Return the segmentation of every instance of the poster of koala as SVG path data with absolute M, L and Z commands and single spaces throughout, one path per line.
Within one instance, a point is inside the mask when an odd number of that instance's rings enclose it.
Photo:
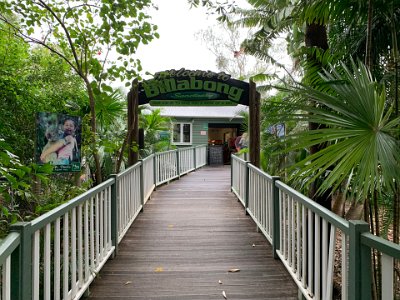
M 36 126 L 37 130 L 36 147 L 36 162 L 40 164 L 51 163 L 54 167 L 54 172 L 79 172 L 81 169 L 81 119 L 80 117 L 54 113 L 41 112 L 37 114 Z

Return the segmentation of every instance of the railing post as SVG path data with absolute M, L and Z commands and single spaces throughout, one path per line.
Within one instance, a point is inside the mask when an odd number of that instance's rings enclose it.
M 249 191 L 250 185 L 249 166 L 250 162 L 246 162 L 245 167 L 246 165 L 245 178 L 245 189 L 246 187 L 245 193 L 245 197 L 244 202 L 246 216 L 248 214 L 247 210 L 249 205 Z
M 371 299 L 371 251 L 369 247 L 361 244 L 361 237 L 362 233 L 369 232 L 369 224 L 363 221 L 355 220 L 351 220 L 349 223 L 349 256 L 348 299 L 351 300 L 356 300 L 360 299 L 367 300 Z
M 232 193 L 233 191 L 233 165 L 234 163 L 233 154 L 231 154 L 231 160 L 230 175 L 230 187 L 231 187 L 230 189 Z
M 193 156 L 194 166 L 194 170 L 198 169 L 197 168 L 196 157 L 196 147 L 194 147 L 193 150 Z
M 272 227 L 273 225 L 272 232 L 272 243 L 273 255 L 274 259 L 278 259 L 279 257 L 276 252 L 280 249 L 280 215 L 279 194 L 279 189 L 276 185 L 276 181 L 277 181 L 281 178 L 274 176 L 272 178 L 272 186 L 273 184 L 272 193 Z
M 145 198 L 144 191 L 144 179 L 143 160 L 139 160 L 140 162 L 140 194 L 142 209 L 141 207 L 141 212 L 143 212 L 144 208 L 144 196 Z
M 157 184 L 157 157 L 156 153 L 153 153 L 153 174 L 154 186 L 154 190 L 156 190 Z
M 11 299 L 19 300 L 32 299 L 32 236 L 31 223 L 25 222 L 20 222 L 10 226 L 10 232 L 18 232 L 20 235 L 20 245 L 12 255 L 11 260 L 12 269 L 11 274 Z
M 114 183 L 111 187 L 111 236 L 112 244 L 115 248 L 113 256 L 114 258 L 118 253 L 118 209 L 119 205 L 118 192 L 118 182 L 117 175 L 113 173 L 110 177 L 114 179 Z
M 178 148 L 176 153 L 176 157 L 177 165 L 176 163 L 177 169 L 177 175 L 179 179 L 180 177 L 180 159 L 179 148 Z

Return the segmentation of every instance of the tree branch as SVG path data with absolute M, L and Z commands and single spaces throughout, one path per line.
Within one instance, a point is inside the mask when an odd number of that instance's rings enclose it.
M 99 9 L 100 7 L 96 5 L 89 4 L 85 3 L 87 4 L 83 4 L 74 6 L 68 6 L 68 8 L 62 18 L 63 20 L 64 23 L 65 21 L 66 16 L 67 18 L 68 13 L 72 12 L 75 9 L 82 7 L 93 7 Z
M 73 43 L 70 35 L 68 29 L 65 24 L 57 15 L 52 9 L 51 7 L 46 4 L 43 0 L 39 0 L 39 3 L 55 18 L 63 29 L 65 34 L 66 34 L 67 40 L 74 58 L 77 66 L 75 70 L 82 70 L 82 66 L 78 58 L 77 52 Z M 80 74 L 79 75 L 83 76 L 82 71 L 80 71 L 76 73 Z
M 50 46 L 43 41 L 40 40 L 27 35 L 24 33 L 12 23 L 2 16 L 0 16 L 0 20 L 1 20 L 11 27 L 14 31 L 14 35 L 28 42 L 40 45 L 44 47 L 61 57 L 66 63 L 72 67 L 74 71 L 76 71 L 78 75 L 82 75 L 81 74 L 74 64 L 64 55 L 60 52 Z

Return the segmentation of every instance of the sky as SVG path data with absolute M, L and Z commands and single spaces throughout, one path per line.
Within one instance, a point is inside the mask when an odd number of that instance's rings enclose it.
M 201 41 L 195 38 L 195 34 L 201 30 L 205 30 L 210 26 L 214 26 L 218 23 L 215 16 L 208 16 L 207 11 L 203 8 L 191 8 L 186 0 L 158 0 L 153 1 L 158 7 L 158 11 L 152 10 L 150 13 L 152 17 L 152 23 L 157 25 L 160 38 L 154 40 L 147 45 L 140 45 L 137 56 L 141 61 L 144 72 L 149 72 L 153 74 L 159 71 L 184 68 L 188 69 L 217 71 L 214 56 Z
M 215 57 L 203 42 L 195 37 L 196 33 L 213 26 L 218 32 L 218 26 L 217 15 L 211 15 L 207 13 L 207 9 L 201 7 L 191 8 L 187 0 L 154 0 L 152 1 L 158 8 L 158 10 L 153 9 L 148 12 L 152 18 L 151 23 L 157 25 L 160 38 L 152 40 L 148 45 L 141 44 L 136 54 L 136 58 L 140 59 L 143 69 L 141 74 L 144 79 L 150 78 L 150 75 L 145 75 L 146 72 L 153 74 L 160 71 L 184 68 L 192 70 L 207 70 L 218 72 Z M 270 53 L 276 59 L 282 63 L 288 63 L 289 60 L 286 54 L 286 44 L 282 43 L 283 39 L 281 39 L 281 44 L 276 46 L 274 53 Z M 246 0 L 235 0 L 234 2 L 242 7 L 250 7 Z

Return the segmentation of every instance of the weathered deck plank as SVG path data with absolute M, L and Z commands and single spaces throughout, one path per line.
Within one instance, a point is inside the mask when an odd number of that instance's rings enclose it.
M 273 260 L 271 246 L 262 235 L 256 232 L 256 226 L 249 217 L 245 215 L 243 208 L 230 191 L 230 171 L 228 167 L 214 168 L 207 167 L 186 175 L 181 179 L 158 188 L 146 205 L 144 211 L 135 222 L 121 243 L 117 257 L 107 263 L 90 288 L 90 299 L 189 299 L 223 299 L 222 290 L 226 293 L 228 299 L 297 299 L 297 288 L 279 260 Z M 231 273 L 227 271 L 235 267 L 241 272 Z

